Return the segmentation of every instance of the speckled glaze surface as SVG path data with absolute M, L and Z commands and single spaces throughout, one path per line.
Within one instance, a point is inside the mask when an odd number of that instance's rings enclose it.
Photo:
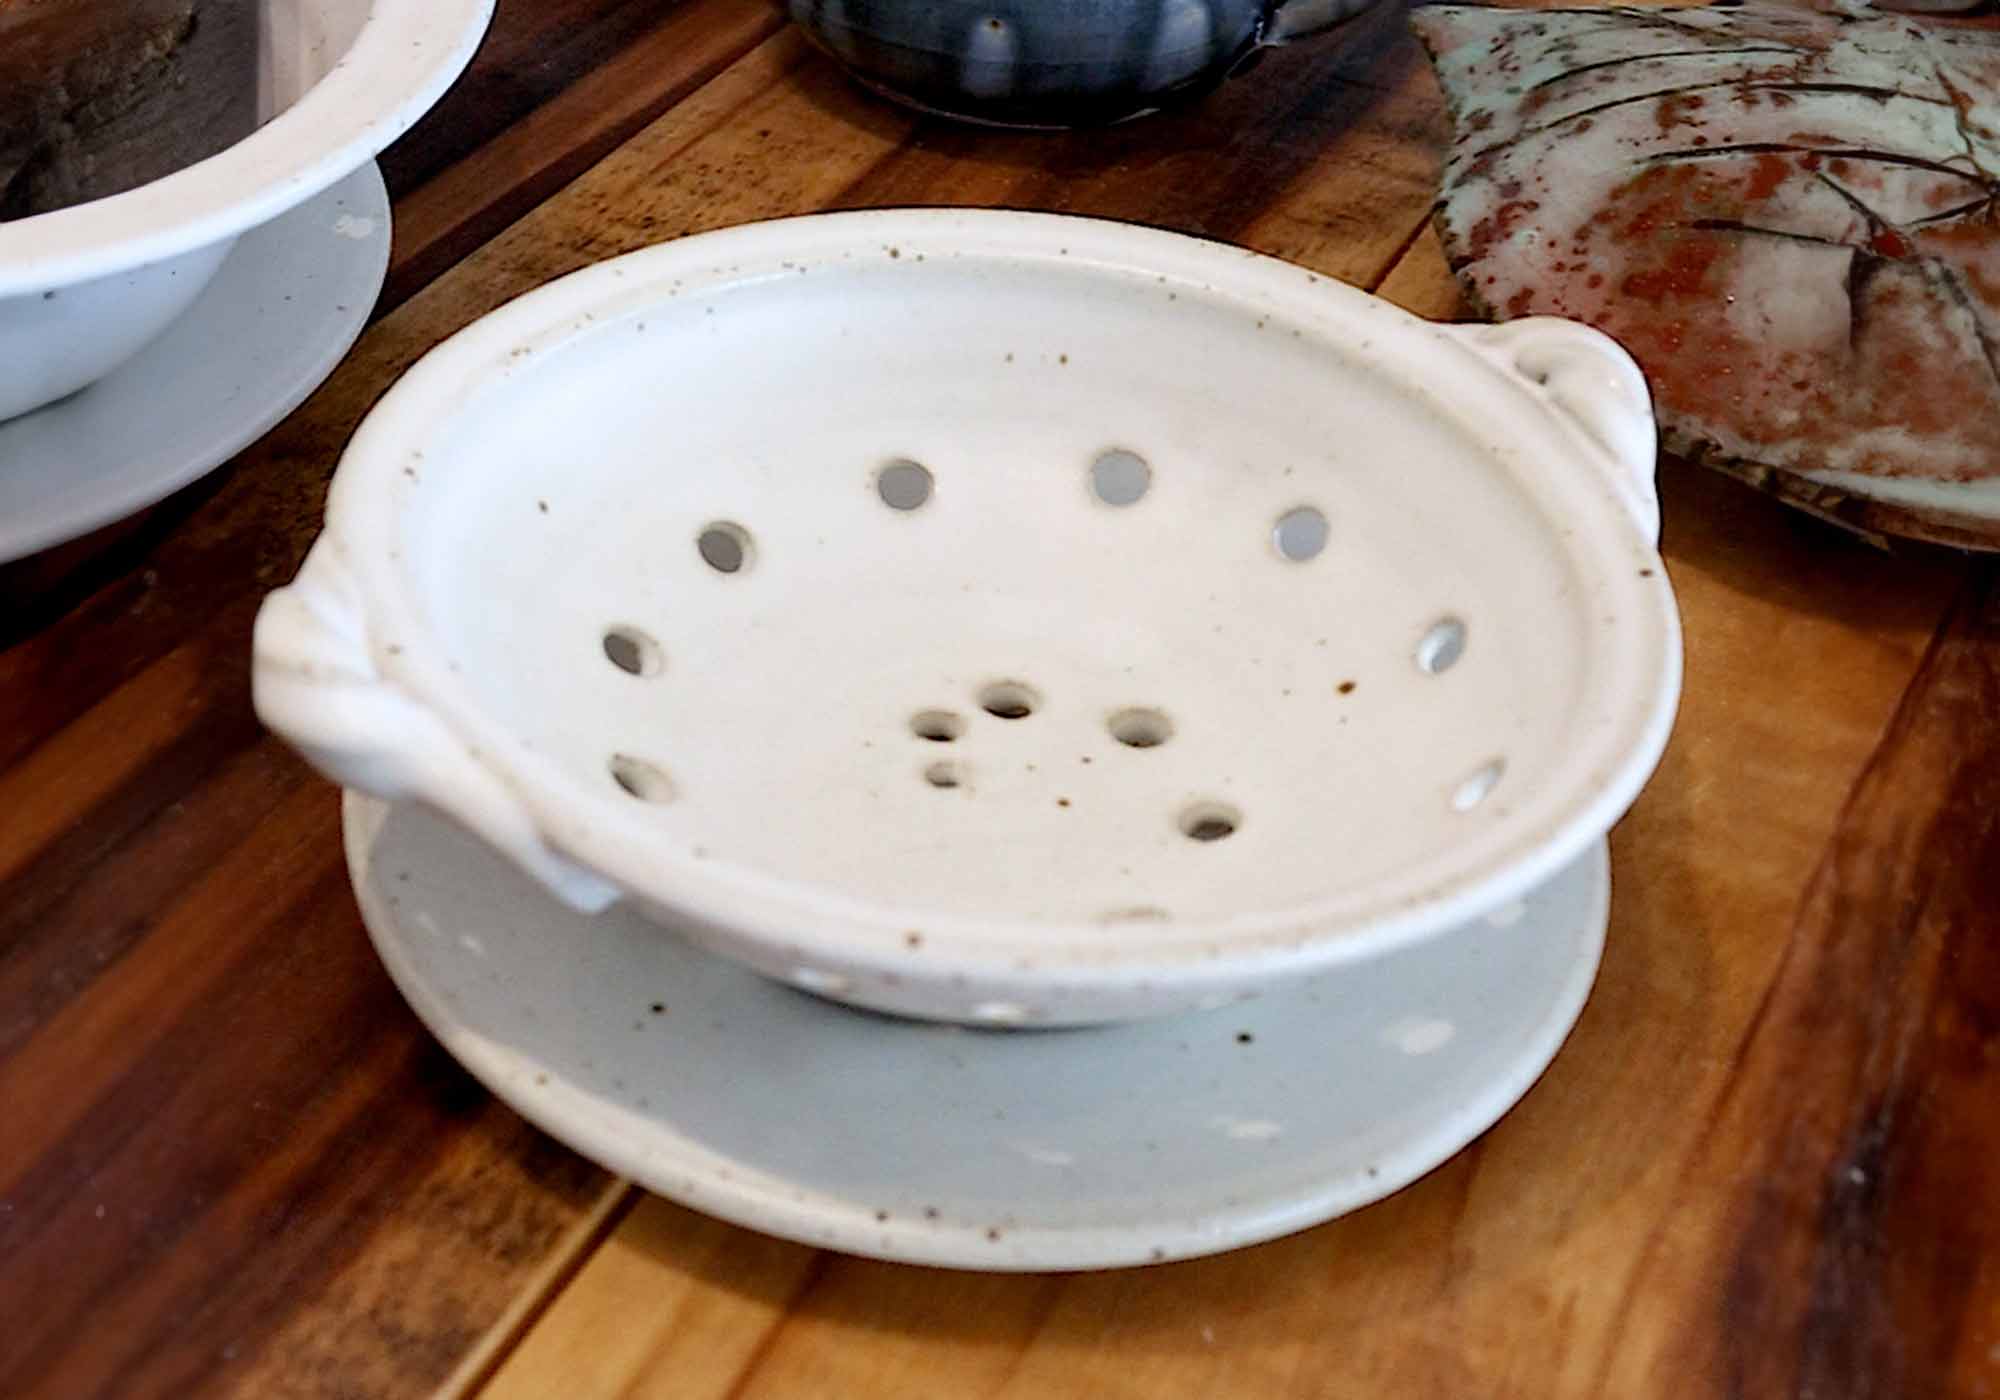
M 1857 0 L 1810 5 L 1752 0 L 1724 7 L 1527 10 L 1433 4 L 1413 12 L 1412 26 L 1431 52 L 1455 125 L 1436 216 L 1445 251 L 1473 305 L 1494 318 L 1543 313 L 1578 318 L 1621 340 L 1649 373 L 1666 445 L 1868 534 L 1906 533 L 1955 545 L 2000 550 L 2000 231 L 1991 215 L 2000 191 L 2000 36 L 1990 24 L 1892 14 Z
M 715 950 L 819 994 L 899 1013 L 996 1025 L 1075 1025 L 1217 1005 L 1434 935 L 1537 887 L 1585 851 L 1626 808 L 1663 748 L 1680 685 L 1677 614 L 1655 546 L 1651 425 L 1642 380 L 1612 342 L 1564 321 L 1442 328 L 1285 263 L 1150 229 L 1041 215 L 898 210 L 779 221 L 681 241 L 580 272 L 491 315 L 422 360 L 362 425 L 336 474 L 323 538 L 258 618 L 254 680 L 263 718 L 344 785 L 447 810 L 581 910 L 626 898 Z
M 988 1270 L 1101 1269 L 1211 1253 L 1302 1229 L 1385 1196 L 1438 1165 L 1492 1124 L 1540 1076 L 1578 1016 L 1598 967 L 1609 891 L 1602 841 L 1532 895 L 1426 944 L 1233 1008 L 1111 1028 L 1015 1035 L 886 1019 L 802 995 L 706 954 L 626 913 L 595 921 L 563 908 L 462 831 L 417 808 L 390 808 L 349 794 L 345 832 L 354 885 L 370 933 L 396 983 L 444 1046 L 501 1098 L 553 1136 L 648 1189 L 727 1220 L 807 1243 L 880 1258 Z
M 891 98 L 948 116 L 997 125 L 1053 127 L 1096 124 L 1138 115 L 1219 81 L 1261 45 L 1287 41 L 1356 15 L 1374 0 L 1004 0 L 789 0 L 789 12 L 805 32 L 865 83 Z
M 124 193 L 0 225 L 0 420 L 26 413 L 93 383 L 131 358 L 195 304 L 241 235 L 294 208 L 360 168 L 417 120 L 464 68 L 485 29 L 494 0 L 265 0 L 259 26 L 258 110 L 267 120 L 252 134 L 210 158 Z

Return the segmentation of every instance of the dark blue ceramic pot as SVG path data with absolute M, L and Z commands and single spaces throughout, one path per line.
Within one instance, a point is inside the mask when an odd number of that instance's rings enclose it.
M 1367 8 L 1373 0 L 788 0 L 792 16 L 815 42 L 839 59 L 861 82 L 907 105 L 966 120 L 1007 126 L 1058 127 L 1098 124 L 1141 114 L 1222 79 L 1257 49 L 1329 26 Z

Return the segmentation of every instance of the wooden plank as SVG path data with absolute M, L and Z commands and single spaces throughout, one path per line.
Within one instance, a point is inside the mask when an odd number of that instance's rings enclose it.
M 393 196 L 400 200 L 446 169 L 488 146 L 495 133 L 504 133 L 554 102 L 637 45 L 661 23 L 702 7 L 702 0 L 537 0 L 532 6 L 498 0 L 496 20 L 462 75 L 445 97 L 381 158 L 384 174 Z
M 810 1394 L 1150 1397 L 1158 1394 L 1592 1397 L 1794 1393 L 1708 1386 L 1657 1346 L 1606 1376 L 1637 1337 L 1713 1339 L 1724 1322 L 1657 1278 L 1655 1234 L 1723 1213 L 1723 1198 L 1685 1188 L 1686 1165 L 1712 1155 L 1716 1174 L 1728 1171 L 1728 1149 L 1705 1146 L 1710 1116 L 1739 1089 L 1745 1043 L 1784 960 L 1804 889 L 1849 808 L 1850 783 L 1877 750 L 1963 572 L 1955 560 L 1892 560 L 1707 473 L 1667 462 L 1662 473 L 1667 555 L 1687 622 L 1688 687 L 1676 736 L 1655 781 L 1614 836 L 1614 920 L 1605 965 L 1585 1019 L 1541 1085 L 1476 1147 L 1385 1203 L 1322 1228 L 1235 1255 L 1122 1274 L 996 1279 L 786 1252 L 785 1276 L 810 1280 L 773 1318 L 769 1303 L 697 1335 L 681 1319 L 693 1308 L 727 1310 L 740 1301 L 732 1252 L 688 1214 L 659 1201 L 642 1205 L 584 1268 L 496 1375 L 490 1393 L 780 1396 Z M 1380 200 L 1406 183 L 1397 171 L 1312 159 L 1310 179 L 1276 182 L 1255 215 L 1182 206 L 1113 159 L 1099 166 L 1055 143 L 1031 172 L 1012 136 L 964 157 L 972 138 L 921 130 L 848 198 L 912 198 L 935 186 L 948 201 L 1034 200 L 1257 230 L 1327 228 L 1306 211 L 1368 206 L 1393 235 L 1373 242 L 1327 229 L 1323 263 L 1431 316 L 1456 315 L 1458 296 L 1423 217 L 1428 190 L 1386 210 Z M 787 1248 L 730 1231 L 745 1256 Z M 1087 174 L 1076 187 L 1046 176 L 1053 165 Z M 660 1318 L 631 1300 L 671 1297 Z M 1351 250 L 1388 247 L 1395 265 Z M 1393 93 L 1375 110 L 1401 114 Z
M 1682 1300 L 1679 1310 L 1633 1320 L 1631 1346 L 1605 1359 L 1605 1393 L 1660 1393 L 1698 1378 L 1708 1394 L 1972 1397 L 2000 1386 L 2000 1191 L 2000 907 L 2000 577 L 1989 566 L 1971 581 L 1852 794 L 1789 931 L 1784 962 L 1729 1083 L 1674 1181 L 1676 1196 L 1704 1207 L 1665 1215 L 1651 1234 L 1643 1265 L 1650 1289 Z M 1625 1305 L 1642 1314 L 1644 1300 L 1628 1292 Z
M 19 872 L 46 849 L 45 842 L 71 828 L 115 791 L 118 784 L 183 733 L 194 717 L 205 675 L 198 652 L 186 650 L 170 653 L 147 677 L 147 684 L 116 693 L 63 730 L 52 742 L 28 752 L 19 764 L 0 772 L 0 881 Z
M 513 113 L 501 133 L 456 162 L 436 169 L 396 204 L 395 256 L 378 311 L 392 309 L 777 29 L 782 19 L 774 6 L 734 0 L 688 0 L 654 17 L 654 5 L 624 6 L 622 12 L 651 20 L 616 47 L 606 49 L 607 35 L 595 35 L 580 55 L 591 60 L 539 106 Z M 492 78 L 511 84 L 522 70 L 545 74 L 552 58 L 523 56 L 502 68 L 496 56 Z M 456 130 L 451 112 L 440 112 L 396 148 L 399 156 L 411 151 L 429 129 Z M 470 101 L 486 71 L 477 64 L 465 87 Z M 578 44 L 561 44 L 558 53 L 577 61 Z
M 530 1327 L 641 1196 L 628 1182 L 607 1183 L 594 1206 L 571 1224 L 564 1238 L 546 1253 L 533 1273 L 517 1282 L 511 1301 L 437 1388 L 438 1400 L 473 1394 L 481 1389 Z M 336 1317 L 352 1309 L 352 1304 L 342 1299 L 343 1307 L 327 1311 Z M 322 1321 L 312 1319 L 318 1330 L 327 1331 Z M 271 1350 L 283 1354 L 282 1345 Z
M 908 132 L 902 147 L 839 196 L 836 207 L 920 204 L 1028 208 L 1122 219 L 1245 244 L 1353 282 L 1370 286 L 1390 266 L 1432 201 L 1444 128 L 1433 81 L 1395 6 L 1366 14 L 1337 36 L 1268 54 L 1252 74 L 1228 83 L 1198 103 L 1104 130 L 1056 134 L 991 132 L 932 121 L 911 126 L 896 110 L 855 94 L 822 62 L 799 77 L 802 89 L 819 95 L 817 104 L 840 120 Z
M 815 1287 L 828 1260 L 811 1249 L 748 1234 L 647 1196 L 589 1262 L 591 1285 L 582 1295 L 568 1289 L 553 1302 L 554 1315 L 536 1330 L 541 1340 L 529 1356 L 515 1352 L 480 1394 L 488 1400 L 541 1400 L 548 1396 L 621 1393 L 635 1400 L 724 1400 L 785 1318 Z M 635 1327 L 626 1308 L 640 1297 L 651 1323 Z M 622 1307 L 590 1306 L 601 1292 L 617 1295 L 626 1290 Z M 630 1383 L 614 1391 L 601 1386 L 614 1375 Z
M 324 793 L 295 780 L 291 799 L 254 823 L 257 833 L 215 864 L 145 937 L 62 1006 L 5 1060 L 10 1127 L 0 1195 L 0 1287 L 10 1324 L 0 1339 L 0 1392 L 27 1395 L 242 1393 L 400 1393 L 446 1374 L 519 1281 L 606 1188 L 602 1174 L 546 1143 L 472 1089 L 409 1016 L 356 927 L 336 848 L 334 809 Z M 285 1383 L 232 1385 L 237 1372 L 279 1371 Z M 299 1345 L 300 1318 L 319 1319 L 319 1347 Z M 367 1307 L 314 1304 L 344 1293 Z M 274 1333 L 293 1339 L 281 1352 L 268 1349 Z
M 1416 314 L 1437 321 L 1468 321 L 1472 316 L 1450 271 L 1441 242 L 1434 228 L 1427 221 L 1376 290 L 1377 294 Z

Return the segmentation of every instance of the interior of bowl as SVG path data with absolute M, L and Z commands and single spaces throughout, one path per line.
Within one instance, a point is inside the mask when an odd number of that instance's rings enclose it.
M 426 111 L 469 60 L 490 16 L 493 0 L 195 0 L 187 46 L 214 45 L 228 35 L 227 51 L 161 100 L 164 115 L 211 103 L 213 88 L 243 89 L 229 94 L 232 128 L 240 137 L 134 187 L 0 224 L 0 297 L 55 288 L 148 265 L 233 237 L 286 211 L 346 175 L 390 143 Z
M 348 54 L 371 14 L 371 0 L 256 0 L 260 6 L 258 66 L 259 115 L 266 120 L 292 107 Z
M 52 6 L 0 8 L 0 220 L 31 217 L 125 192 L 219 153 L 292 106 L 345 56 L 370 13 L 366 0 L 67 0 Z
M 394 566 L 421 617 L 420 663 L 449 673 L 520 760 L 556 775 L 629 859 L 691 857 L 773 887 L 875 908 L 889 922 L 955 915 L 1048 930 L 1269 917 L 1397 890 L 1414 901 L 1573 816 L 1588 781 L 1574 767 L 1644 728 L 1617 673 L 1661 666 L 1659 616 L 1611 637 L 1617 587 L 1647 552 L 1628 538 L 1577 531 L 1543 478 L 1511 461 L 1448 381 L 1435 394 L 1382 367 L 1353 329 L 1279 312 L 1197 282 L 1075 260 L 940 256 L 890 245 L 829 262 L 648 288 L 541 341 L 502 348 L 500 371 L 429 423 L 395 486 Z

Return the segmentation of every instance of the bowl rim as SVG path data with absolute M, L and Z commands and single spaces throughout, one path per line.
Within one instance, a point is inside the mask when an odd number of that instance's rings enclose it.
M 462 73 L 484 35 L 496 0 L 369 0 L 369 11 L 348 50 L 298 101 L 222 152 L 129 191 L 0 225 L 0 298 L 42 292 L 142 267 L 226 240 L 269 221 L 345 177 L 409 129 Z
M 1655 542 L 1604 464 L 1520 373 L 1508 370 L 1462 331 L 1425 321 L 1372 295 L 1275 258 L 1178 233 L 1077 216 L 986 210 L 897 209 L 810 214 L 699 234 L 609 260 L 561 278 L 484 316 L 428 353 L 386 394 L 356 432 L 334 476 L 320 546 L 341 560 L 378 679 L 440 721 L 450 741 L 496 779 L 549 851 L 664 912 L 696 937 L 781 975 L 802 965 L 855 976 L 960 974 L 1082 998 L 1130 992 L 1135 975 L 1164 995 L 1233 980 L 1256 983 L 1374 955 L 1458 925 L 1518 898 L 1562 869 L 1624 813 L 1659 761 L 1678 705 L 1682 667 L 1678 611 Z M 1108 940 L 1092 921 L 1038 923 L 1028 939 L 1013 920 L 893 909 L 689 850 L 664 849 L 651 829 L 636 835 L 605 819 L 604 796 L 494 720 L 471 681 L 452 672 L 402 574 L 399 519 L 430 436 L 484 387 L 531 371 L 541 358 L 676 289 L 681 298 L 873 256 L 899 257 L 919 248 L 931 254 L 1028 258 L 1175 282 L 1337 329 L 1372 360 L 1435 378 L 1448 362 L 1458 375 L 1450 399 L 1425 391 L 1422 399 L 1458 416 L 1451 399 L 1480 396 L 1513 409 L 1478 431 L 1509 448 L 1508 467 L 1560 496 L 1567 535 L 1595 548 L 1616 595 L 1595 600 L 1630 625 L 1593 629 L 1617 662 L 1597 668 L 1620 677 L 1609 719 L 1580 733 L 1560 810 L 1474 876 L 1423 885 L 1354 913 L 1315 906 L 1232 918 L 1174 920 Z M 913 958 L 904 940 L 910 928 L 925 930 L 924 954 Z

